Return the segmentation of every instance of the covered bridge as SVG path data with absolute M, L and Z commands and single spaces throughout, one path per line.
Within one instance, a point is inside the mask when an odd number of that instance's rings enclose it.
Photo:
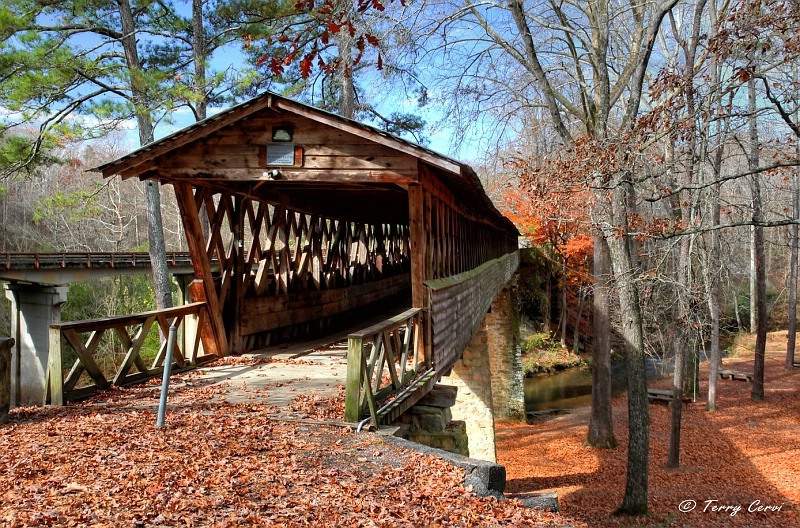
M 419 367 L 428 374 L 420 395 L 453 367 L 481 323 L 495 297 L 511 277 L 518 265 L 518 230 L 493 206 L 471 167 L 382 131 L 270 93 L 265 93 L 97 168 L 103 175 L 156 180 L 175 188 L 196 278 L 192 286 L 193 300 L 207 303 L 209 316 L 202 322 L 201 333 L 205 353 L 234 354 L 324 331 L 338 320 L 395 308 L 394 313 L 416 313 L 413 349 L 419 353 Z

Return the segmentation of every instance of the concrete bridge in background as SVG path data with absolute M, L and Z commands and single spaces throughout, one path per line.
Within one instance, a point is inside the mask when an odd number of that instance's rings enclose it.
M 107 276 L 150 273 L 150 254 L 145 252 L 0 252 L 0 280 L 56 286 Z M 194 273 L 189 252 L 172 252 L 167 254 L 167 263 L 172 274 L 183 274 Z
M 11 304 L 11 333 L 15 342 L 11 356 L 11 382 L 10 405 L 15 406 L 41 405 L 45 400 L 47 368 L 50 350 L 50 327 L 61 322 L 61 305 L 66 302 L 69 285 L 76 282 L 93 280 L 102 277 L 151 273 L 150 254 L 143 252 L 84 252 L 36 253 L 2 252 L 0 256 L 0 280 L 5 281 L 5 295 Z M 168 266 L 178 285 L 185 304 L 188 298 L 188 286 L 194 278 L 190 254 L 186 252 L 172 252 L 167 255 Z

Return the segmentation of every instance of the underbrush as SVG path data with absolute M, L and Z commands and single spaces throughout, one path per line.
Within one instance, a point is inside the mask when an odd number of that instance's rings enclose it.
M 546 332 L 532 333 L 522 344 L 522 354 L 523 372 L 526 377 L 530 377 L 539 374 L 555 372 L 584 364 L 584 359 L 567 348 L 562 346 Z

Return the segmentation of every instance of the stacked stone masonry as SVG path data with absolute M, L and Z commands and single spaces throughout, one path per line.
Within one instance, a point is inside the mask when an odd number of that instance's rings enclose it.
M 502 290 L 495 299 L 485 321 L 488 331 L 488 350 L 490 361 L 495 418 L 500 420 L 521 421 L 525 420 L 524 390 L 519 329 L 519 316 L 515 283 L 513 279 L 511 283 Z
M 482 324 L 466 349 L 462 357 L 455 365 L 448 379 L 448 383 L 458 387 L 458 397 L 453 410 L 454 419 L 465 421 L 469 445 L 469 457 L 496 463 L 496 454 L 494 430 L 494 416 L 491 373 L 488 350 L 488 335 L 486 326 Z

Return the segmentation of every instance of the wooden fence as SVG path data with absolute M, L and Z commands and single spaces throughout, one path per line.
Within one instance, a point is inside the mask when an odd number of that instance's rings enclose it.
M 378 425 L 378 411 L 380 407 L 417 378 L 417 374 L 426 367 L 422 347 L 421 322 L 422 310 L 417 308 L 408 310 L 382 322 L 355 333 L 349 334 L 345 410 L 345 420 L 351 422 L 356 422 L 369 413 L 374 425 Z
M 179 369 L 188 367 L 217 358 L 210 354 L 202 354 L 199 331 L 208 315 L 206 303 L 193 303 L 174 308 L 99 319 L 67 322 L 50 325 L 50 345 L 45 402 L 54 405 L 62 405 L 67 401 L 84 398 L 99 390 L 107 389 L 114 385 L 119 386 L 149 379 L 162 374 L 166 350 L 166 340 L 162 338 L 152 363 L 148 366 L 142 354 L 144 345 L 151 331 L 166 334 L 173 323 L 178 327 L 190 316 L 197 316 L 197 323 L 186 341 L 190 346 L 190 350 L 184 351 L 177 343 L 173 352 L 173 358 Z M 111 372 L 99 366 L 96 355 L 104 336 L 118 340 L 120 348 L 124 351 L 123 359 Z M 74 360 L 68 369 L 64 363 L 74 356 Z M 184 332 L 189 332 L 189 325 L 184 325 Z
M 485 263 L 472 270 L 445 278 L 425 282 L 429 311 L 425 326 L 428 336 L 423 345 L 422 332 L 424 311 L 420 308 L 409 310 L 386 321 L 349 336 L 345 415 L 346 421 L 355 422 L 368 415 L 376 426 L 381 422 L 389 423 L 414 403 L 432 387 L 441 376 L 447 374 L 466 348 L 498 293 L 510 279 L 519 265 L 519 253 L 515 251 Z

